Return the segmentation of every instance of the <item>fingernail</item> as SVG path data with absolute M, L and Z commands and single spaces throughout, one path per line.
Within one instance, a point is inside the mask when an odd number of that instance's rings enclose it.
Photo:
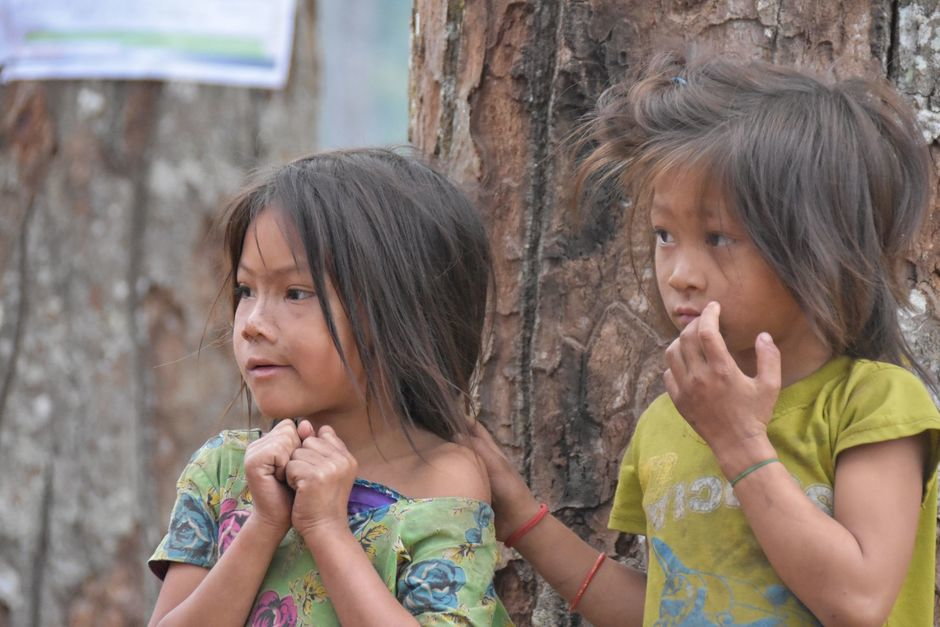
M 758 337 L 759 340 L 767 344 L 771 344 L 773 343 L 772 338 L 769 333 L 765 332 L 761 332 Z

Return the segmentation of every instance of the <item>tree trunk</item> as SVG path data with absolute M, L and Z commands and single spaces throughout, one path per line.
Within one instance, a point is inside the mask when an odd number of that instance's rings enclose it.
M 223 279 L 217 234 L 209 227 L 222 199 L 238 190 L 247 169 L 307 152 L 314 147 L 316 77 L 313 2 L 299 2 L 292 77 L 286 90 L 277 92 L 177 83 L 72 81 L 12 84 L 0 87 L 0 445 L 0 625 L 126 625 L 143 623 L 151 610 L 158 584 L 144 563 L 165 530 L 175 493 L 173 483 L 189 455 L 226 421 L 221 412 L 238 391 L 239 381 L 228 348 L 226 295 L 222 293 L 213 322 L 205 326 Z M 201 355 L 190 354 L 204 337 Z
M 857 74 L 886 75 L 915 105 L 940 162 L 940 79 L 935 68 L 940 67 L 940 4 L 937 0 L 812 2 L 808 0 L 745 0 L 736 2 L 572 0 L 493 0 L 489 2 L 415 0 L 413 19 L 411 141 L 427 154 L 439 157 L 455 178 L 478 190 L 494 246 L 497 292 L 479 391 L 483 419 L 514 458 L 538 497 L 550 503 L 555 514 L 594 545 L 636 564 L 643 558 L 636 541 L 609 531 L 606 525 L 620 458 L 641 410 L 661 391 L 661 356 L 669 333 L 645 323 L 649 301 L 636 287 L 620 212 L 600 209 L 581 221 L 569 205 L 573 162 L 562 143 L 607 84 L 620 80 L 655 46 L 670 41 L 704 41 L 719 51 L 828 71 L 839 77 Z M 933 246 L 940 230 L 940 212 L 934 211 L 912 264 L 914 313 L 905 324 L 915 348 L 933 373 L 940 368 L 940 253 Z M 507 552 L 508 565 L 498 574 L 498 589 L 520 625 L 572 625 L 581 623 L 514 553 Z

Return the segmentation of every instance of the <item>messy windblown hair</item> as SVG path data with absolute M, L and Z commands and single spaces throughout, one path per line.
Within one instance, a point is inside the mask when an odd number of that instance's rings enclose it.
M 235 289 L 235 273 L 250 224 L 264 209 L 275 207 L 299 236 L 332 341 L 348 368 L 348 361 L 339 340 L 325 287 L 328 279 L 333 285 L 350 324 L 366 378 L 365 398 L 385 398 L 404 421 L 450 440 L 467 429 L 466 405 L 471 377 L 479 357 L 491 267 L 489 243 L 479 215 L 467 197 L 442 175 L 419 160 L 385 149 L 360 149 L 317 154 L 293 161 L 263 175 L 232 201 L 224 217 L 224 244 L 229 265 L 228 283 Z M 232 309 L 238 305 L 233 295 Z
M 675 166 L 702 168 L 721 190 L 753 242 L 835 354 L 881 360 L 913 368 L 929 379 L 914 358 L 902 334 L 897 310 L 908 303 L 907 257 L 929 208 L 931 167 L 928 151 L 912 111 L 886 82 L 852 79 L 829 84 L 798 70 L 760 62 L 740 62 L 706 55 L 690 58 L 674 52 L 655 55 L 637 81 L 613 87 L 602 96 L 585 132 L 594 147 L 583 163 L 578 176 L 578 191 L 614 180 L 629 198 L 628 212 L 648 211 L 654 177 Z

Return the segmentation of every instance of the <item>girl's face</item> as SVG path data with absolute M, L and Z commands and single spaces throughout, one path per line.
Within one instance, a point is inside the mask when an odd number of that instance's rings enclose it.
M 312 276 L 301 244 L 275 210 L 269 208 L 260 213 L 247 230 L 236 274 L 237 304 L 234 317 L 233 348 L 238 367 L 262 413 L 274 419 L 308 417 L 321 424 L 346 414 L 364 412 L 365 405 L 359 392 L 364 384 L 363 370 L 355 344 L 350 324 L 337 295 L 329 281 L 327 298 L 350 371 L 346 370 L 328 332 L 326 321 L 315 292 Z
M 730 353 L 743 371 L 752 377 L 756 371 L 754 344 L 757 335 L 764 330 L 770 333 L 781 352 L 784 370 L 791 364 L 818 360 L 819 354 L 829 354 L 824 344 L 815 334 L 811 323 L 790 292 L 763 258 L 740 222 L 728 208 L 720 192 L 702 174 L 682 169 L 666 171 L 655 178 L 650 217 L 655 243 L 654 257 L 658 288 L 666 311 L 679 331 L 695 320 L 711 300 L 721 304 L 720 328 Z

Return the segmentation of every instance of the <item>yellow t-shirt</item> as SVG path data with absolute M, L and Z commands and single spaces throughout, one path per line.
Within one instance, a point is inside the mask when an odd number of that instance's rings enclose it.
M 815 625 L 820 624 L 778 578 L 749 527 L 736 498 L 709 448 L 684 420 L 666 394 L 661 396 L 643 413 L 623 459 L 609 527 L 625 532 L 646 535 L 649 545 L 649 564 L 644 619 L 645 625 Z M 914 554 L 904 584 L 886 625 L 901 627 L 932 626 L 934 597 L 937 502 L 936 469 L 940 452 L 940 414 L 922 382 L 906 370 L 889 364 L 841 357 L 831 360 L 812 375 L 782 390 L 767 430 L 780 459 L 811 501 L 832 516 L 836 457 L 847 448 L 929 432 L 930 454 Z

